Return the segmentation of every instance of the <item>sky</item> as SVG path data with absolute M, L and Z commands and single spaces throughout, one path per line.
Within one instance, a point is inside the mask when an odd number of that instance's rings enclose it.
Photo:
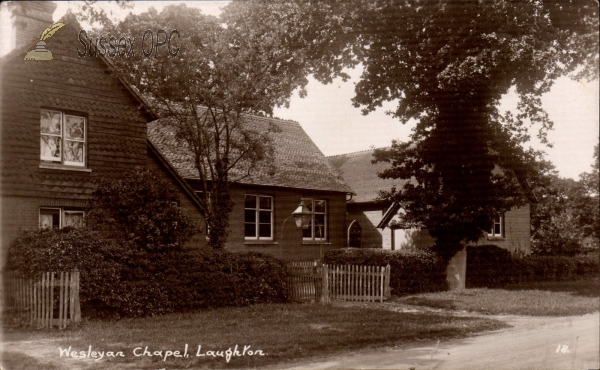
M 308 97 L 300 98 L 297 93 L 291 99 L 289 109 L 281 108 L 276 109 L 274 115 L 279 118 L 295 120 L 299 123 L 323 153 L 328 156 L 388 146 L 393 139 L 408 140 L 411 130 L 412 124 L 402 125 L 400 121 L 385 114 L 386 110 L 394 109 L 395 104 L 390 103 L 366 116 L 362 115 L 360 108 L 354 108 L 351 103 L 351 99 L 354 95 L 354 85 L 359 79 L 361 70 L 350 70 L 351 79 L 344 83 L 339 79 L 328 85 L 323 85 L 311 78 L 307 87 Z M 590 172 L 593 159 L 593 149 L 599 140 L 599 90 L 598 81 L 573 81 L 567 78 L 558 79 L 551 91 L 542 97 L 543 106 L 555 124 L 555 129 L 549 133 L 549 141 L 554 144 L 553 148 L 548 148 L 538 143 L 531 143 L 536 148 L 545 150 L 548 159 L 556 166 L 560 176 L 577 179 L 582 172 Z M 160 10 L 170 3 L 161 1 L 135 2 L 133 9 L 124 11 L 109 3 L 101 4 L 114 11 L 117 18 L 121 19 L 129 12 L 140 13 L 152 6 Z M 227 5 L 226 1 L 185 2 L 189 6 L 200 7 L 205 14 L 218 15 L 221 7 Z M 54 15 L 54 21 L 58 20 L 69 9 L 75 12 L 79 9 L 80 3 L 73 1 L 60 1 Z M 516 103 L 515 95 L 508 94 L 502 101 L 501 110 L 515 109 Z

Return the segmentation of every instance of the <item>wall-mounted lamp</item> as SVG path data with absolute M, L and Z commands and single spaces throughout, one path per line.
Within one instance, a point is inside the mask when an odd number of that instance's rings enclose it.
M 302 199 L 299 205 L 292 213 L 293 218 L 294 216 L 295 222 L 297 227 L 303 229 L 308 229 L 312 218 L 312 213 L 303 200 Z

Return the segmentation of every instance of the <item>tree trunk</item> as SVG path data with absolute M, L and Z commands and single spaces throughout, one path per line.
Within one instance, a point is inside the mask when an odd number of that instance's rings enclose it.
M 448 283 L 449 290 L 454 291 L 460 291 L 465 289 L 466 273 L 467 259 L 467 255 L 466 246 L 465 246 L 460 250 L 449 260 L 446 271 L 446 279 Z
M 209 222 L 210 230 L 208 246 L 214 249 L 224 249 L 228 234 L 229 216 L 233 208 L 233 204 L 229 190 L 227 180 L 216 180 L 213 185 L 213 196 L 211 202 L 212 213 Z

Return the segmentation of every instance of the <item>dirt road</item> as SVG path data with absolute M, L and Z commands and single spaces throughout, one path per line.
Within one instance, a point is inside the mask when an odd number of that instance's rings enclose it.
M 426 369 L 538 369 L 542 370 L 559 369 L 598 369 L 600 365 L 600 334 L 599 313 L 581 316 L 567 317 L 536 317 L 502 316 L 494 317 L 511 324 L 512 328 L 471 338 L 429 343 L 425 345 L 410 345 L 387 349 L 364 351 L 343 356 L 338 356 L 310 362 L 298 363 L 285 369 L 291 370 L 306 369 L 413 369 L 417 370 Z
M 600 365 L 600 313 L 596 313 L 581 316 L 563 317 L 486 316 L 504 321 L 510 324 L 511 328 L 465 339 L 454 339 L 437 342 L 426 342 L 395 347 L 365 350 L 318 359 L 301 360 L 290 364 L 280 364 L 271 366 L 267 368 L 288 370 L 311 369 L 323 370 L 340 369 L 397 369 L 401 370 L 444 369 L 525 369 L 529 370 L 574 369 L 598 369 Z M 34 357 L 45 363 L 51 358 L 57 367 L 75 370 L 87 368 L 90 364 L 85 361 L 69 361 L 68 365 L 56 358 L 56 342 L 51 339 L 40 340 L 7 342 L 3 343 L 4 350 L 23 353 Z M 127 368 L 136 368 L 134 363 Z

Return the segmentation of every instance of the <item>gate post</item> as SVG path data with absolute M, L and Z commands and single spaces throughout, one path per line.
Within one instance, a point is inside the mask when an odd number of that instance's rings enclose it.
M 320 298 L 321 304 L 325 304 L 329 303 L 329 292 L 328 269 L 328 265 L 324 264 L 322 266 L 322 277 L 321 292 L 321 296 Z

